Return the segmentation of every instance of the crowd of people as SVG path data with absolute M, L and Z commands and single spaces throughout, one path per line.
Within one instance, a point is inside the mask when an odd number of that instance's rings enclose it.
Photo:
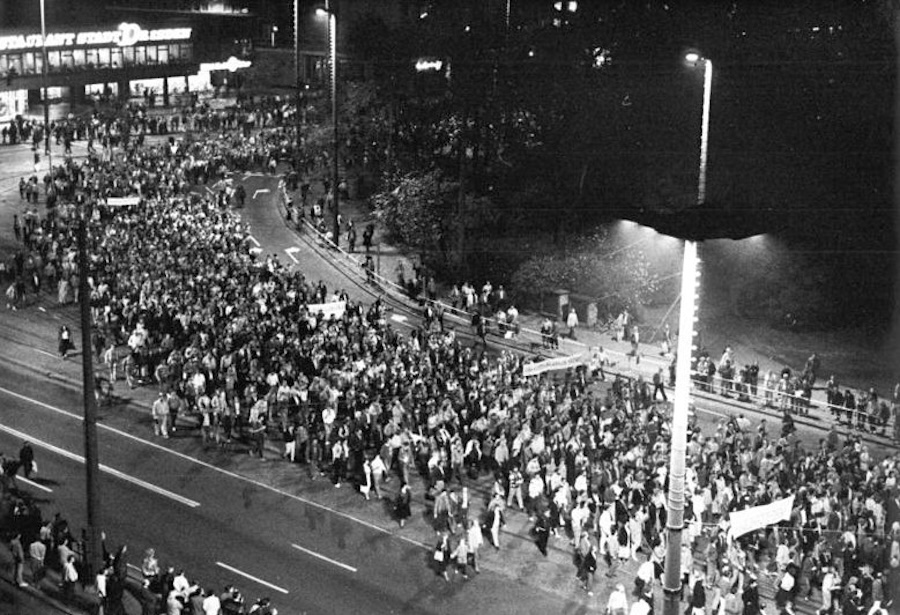
M 440 576 L 477 570 L 483 531 L 495 549 L 501 549 L 499 530 L 512 508 L 531 516 L 539 552 L 546 555 L 550 537 L 570 543 L 579 584 L 590 593 L 599 562 L 613 578 L 628 560 L 640 560 L 631 607 L 623 585 L 610 599 L 610 613 L 648 613 L 664 561 L 670 407 L 647 381 L 617 377 L 599 394 L 590 367 L 524 378 L 523 356 L 465 345 L 454 330 L 433 324 L 404 334 L 392 327 L 381 300 L 365 306 L 285 265 L 273 255 L 256 255 L 250 248 L 248 230 L 220 196 L 190 189 L 233 171 L 297 160 L 291 129 L 276 112 L 272 125 L 253 132 L 151 146 L 125 145 L 123 157 L 94 155 L 55 167 L 49 182 L 60 198 L 30 236 L 30 253 L 15 273 L 35 272 L 68 302 L 77 288 L 76 229 L 85 210 L 91 243 L 90 302 L 95 334 L 93 353 L 105 360 L 113 382 L 121 351 L 129 384 L 152 383 L 159 391 L 150 413 L 160 438 L 186 426 L 183 415 L 197 416 L 203 442 L 264 457 L 269 438 L 283 444 L 283 458 L 307 466 L 311 478 L 329 475 L 336 488 L 349 483 L 378 497 L 389 480 L 398 480 L 394 511 L 401 526 L 410 515 L 410 490 L 423 482 L 437 538 L 433 561 Z M 777 609 L 790 613 L 798 600 L 817 594 L 823 613 L 879 613 L 892 600 L 885 580 L 900 563 L 900 522 L 889 522 L 900 456 L 877 460 L 856 435 L 841 439 L 836 430 L 811 448 L 793 433 L 778 434 L 741 416 L 719 422 L 711 434 L 692 423 L 688 448 L 686 531 L 681 554 L 686 596 L 692 608 L 755 615 L 762 610 L 756 586 L 759 574 L 775 577 Z M 728 537 L 729 513 L 791 496 L 796 496 L 791 520 L 732 540 Z M 470 487 L 483 479 L 493 482 L 483 516 L 470 511 Z M 492 310 L 508 311 L 512 304 L 491 290 L 485 297 Z M 470 284 L 457 295 L 461 306 L 480 301 Z M 107 197 L 136 197 L 117 208 L 102 206 Z M 343 302 L 336 312 L 309 307 Z

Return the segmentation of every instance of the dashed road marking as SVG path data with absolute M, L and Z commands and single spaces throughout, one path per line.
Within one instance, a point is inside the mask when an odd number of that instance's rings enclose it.
M 284 594 L 289 594 L 288 590 L 268 582 L 231 566 L 222 562 L 216 562 L 216 565 L 224 569 L 260 584 L 274 590 Z
M 298 545 L 292 543 L 292 547 L 300 551 L 317 558 L 349 571 L 354 573 L 357 572 L 357 568 L 351 566 L 330 558 L 321 554 Z

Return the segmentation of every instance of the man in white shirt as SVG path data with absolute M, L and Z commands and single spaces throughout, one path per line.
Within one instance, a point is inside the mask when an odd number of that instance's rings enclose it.
M 202 603 L 203 615 L 221 615 L 221 601 L 212 590 L 207 590 L 206 595 Z

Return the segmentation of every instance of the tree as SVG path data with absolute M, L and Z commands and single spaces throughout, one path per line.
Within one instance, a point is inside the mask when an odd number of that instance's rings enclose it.
M 562 254 L 556 252 L 535 256 L 524 261 L 512 277 L 512 286 L 518 293 L 531 300 L 559 288 L 577 289 L 579 294 L 593 296 L 600 313 L 615 314 L 625 307 L 634 308 L 645 303 L 658 287 L 660 278 L 641 251 L 632 249 L 615 249 L 607 233 L 602 231 L 578 240 L 575 246 Z

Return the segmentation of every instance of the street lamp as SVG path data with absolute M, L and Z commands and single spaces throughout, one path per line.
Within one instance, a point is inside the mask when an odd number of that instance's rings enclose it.
M 676 375 L 671 434 L 667 523 L 667 553 L 665 558 L 663 615 L 679 615 L 681 588 L 681 550 L 685 500 L 684 486 L 685 482 L 687 426 L 690 400 L 692 358 L 698 274 L 697 240 L 686 238 L 684 248 L 676 368 Z M 704 89 L 701 134 L 697 201 L 699 205 L 705 204 L 708 149 L 708 138 L 712 77 L 712 62 L 696 53 L 687 53 L 685 60 L 694 65 L 702 62 L 704 66 Z
M 339 192 L 338 188 L 339 178 L 339 163 L 338 159 L 339 149 L 338 102 L 338 88 L 337 83 L 338 73 L 337 50 L 337 21 L 335 8 L 336 0 L 326 0 L 324 8 L 317 9 L 317 15 L 328 17 L 328 30 L 331 76 L 331 108 L 333 127 L 332 185 L 333 229 L 333 239 L 335 247 L 339 246 Z
M 42 37 L 42 79 L 44 123 L 45 153 L 48 159 L 48 169 L 52 174 L 52 156 L 50 146 L 50 134 L 48 89 L 47 82 L 48 58 L 46 42 L 47 38 L 46 30 L 45 7 L 45 0 L 40 0 L 41 31 Z

